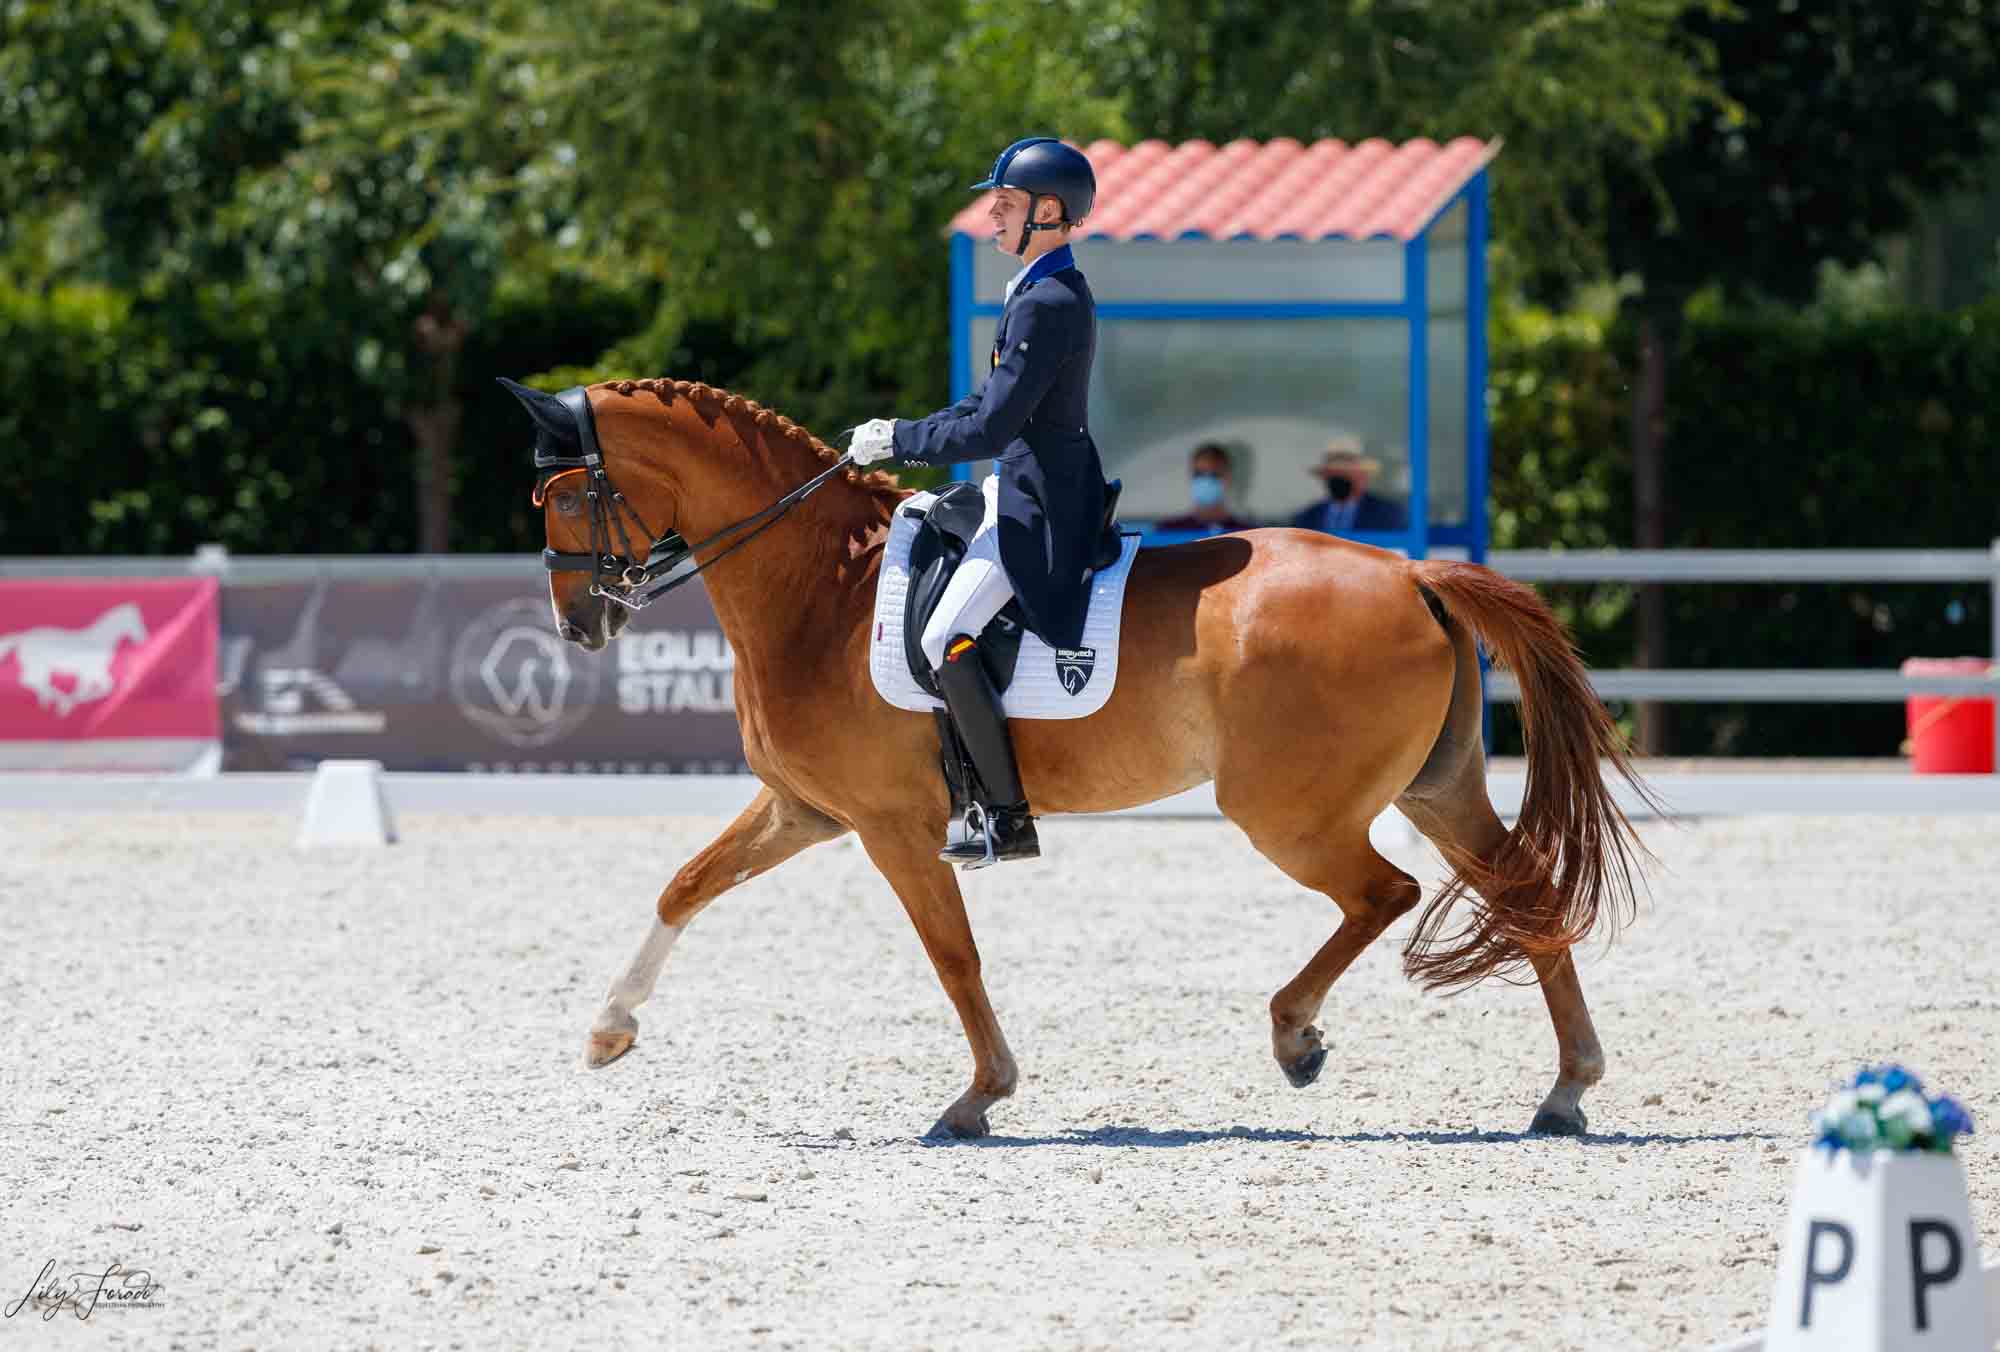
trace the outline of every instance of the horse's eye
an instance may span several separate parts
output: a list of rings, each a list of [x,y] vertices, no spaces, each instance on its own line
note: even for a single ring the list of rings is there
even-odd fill
[[[551,499],[558,513],[565,516],[574,516],[578,514],[580,501],[578,493],[572,490],[564,490],[552,495]]]

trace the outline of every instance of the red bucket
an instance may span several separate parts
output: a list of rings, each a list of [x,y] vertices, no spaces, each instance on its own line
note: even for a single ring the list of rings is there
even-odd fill
[[[1907,738],[1916,774],[1994,773],[1995,699],[1977,695],[1912,695],[1906,701]],[[1902,663],[1901,671],[1904,676],[1956,677],[1986,677],[1996,664],[1985,658],[1912,658]]]

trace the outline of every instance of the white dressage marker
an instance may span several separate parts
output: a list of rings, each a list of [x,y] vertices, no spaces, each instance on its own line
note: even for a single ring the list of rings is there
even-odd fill
[[[1715,1347],[1711,1352],[1887,1352],[1891,1349],[1938,1349],[1942,1352],[1990,1352],[2000,1323],[2000,1263],[1982,1269],[1964,1172],[1955,1155],[1926,1152],[1833,1152],[1810,1146],[1798,1169],[1765,1332]]]
[[[311,782],[297,844],[305,846],[387,845],[397,839],[383,793],[379,760],[321,760]]]
[[[2000,1259],[1986,1265],[1984,1273],[1986,1309],[1989,1328],[2000,1329]],[[1707,1352],[1763,1352],[1766,1347],[1765,1338],[1762,1332],[1710,1348]]]

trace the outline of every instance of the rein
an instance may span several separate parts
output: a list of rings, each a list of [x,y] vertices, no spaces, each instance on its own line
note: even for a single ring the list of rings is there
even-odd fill
[[[828,468],[758,512],[730,524],[691,545],[674,529],[655,534],[610,478],[582,388],[577,387],[559,396],[576,417],[580,453],[570,457],[535,448],[534,464],[545,473],[531,496],[535,507],[543,506],[550,486],[573,473],[583,475],[590,509],[590,548],[586,554],[544,548],[543,563],[548,572],[585,571],[593,573],[590,592],[635,612],[704,572],[772,526],[837,473],[851,465],[851,455],[845,453]],[[698,552],[747,530],[713,557],[676,576],[667,576]],[[648,542],[643,558],[635,557],[627,518]]]

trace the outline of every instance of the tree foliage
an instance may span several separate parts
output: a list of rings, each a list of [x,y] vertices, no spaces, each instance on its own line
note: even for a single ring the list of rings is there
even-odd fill
[[[662,303],[643,332],[622,336],[597,365],[600,372],[711,374],[813,423],[854,421],[943,396],[946,308],[943,227],[996,149],[1024,128],[1056,128],[1082,138],[1119,129],[1113,100],[1080,94],[1086,72],[1060,36],[1075,14],[1050,7],[1051,30],[992,0],[854,0],[806,7],[751,0],[675,6],[588,0],[560,7],[522,0],[500,0],[475,21],[450,4],[412,8],[426,25],[471,37],[488,55],[469,88],[449,79],[405,80],[386,93],[392,121],[411,114],[460,128],[495,127],[539,148],[519,173],[530,215],[561,223],[551,236],[556,260],[614,280],[658,283]]]
[[[313,377],[357,404],[341,425],[367,431],[373,459],[430,465],[426,494],[480,492],[490,377],[544,359],[567,376],[674,373],[734,385],[829,432],[866,416],[921,414],[946,395],[946,223],[999,146],[1027,131],[1057,131],[1072,138],[1501,135],[1494,228],[1516,275],[1575,279],[1614,265],[1638,269],[1661,294],[1719,277],[1734,289],[1795,296],[1818,256],[1851,257],[1897,219],[1912,192],[1958,173],[1982,131],[1995,51],[1993,7],[1932,0],[1905,7],[1720,0],[1334,0],[820,0],[495,0],[476,8],[439,0],[5,0],[0,13],[0,275],[20,289],[22,323],[44,324],[88,294],[142,350],[172,364],[172,396],[130,421],[156,456],[256,442],[264,474],[312,479],[286,462],[296,400]],[[576,305],[579,321],[540,345],[485,334],[509,293]],[[1630,480],[1614,456],[1564,468],[1572,487],[1524,513],[1523,529]],[[353,538],[409,548],[401,506]],[[440,485],[436,451],[457,446],[457,470]],[[1619,436],[1592,410],[1596,455]]]
[[[396,408],[437,402],[438,340],[476,324],[501,268],[566,269],[659,287],[660,305],[640,332],[608,336],[600,371],[703,368],[816,423],[919,410],[945,395],[943,226],[999,145],[1033,130],[1072,138],[1501,135],[1513,148],[1499,182],[1500,235],[1561,266],[1587,272],[1595,237],[1578,174],[1613,152],[1639,160],[1668,137],[1705,89],[1701,45],[1669,36],[1679,0],[1431,3],[1371,0],[1308,7],[1275,0],[828,0],[823,3],[497,0],[477,11],[441,0],[340,0],[247,7],[218,1],[14,0],[0,73],[0,199],[10,223],[0,247],[39,276],[129,285],[197,331],[219,317],[295,354],[303,347],[353,365]]]
[[[2000,6],[1963,0],[1910,0],[1890,6],[1863,0],[1743,0],[1725,11],[1690,9],[1679,23],[1679,40],[1713,49],[1723,97],[1703,101],[1679,133],[1649,156],[1607,162],[1603,189],[1611,205],[1606,241],[1613,269],[1641,277],[1650,308],[1669,312],[1712,283],[1730,295],[1798,302],[1812,298],[1822,260],[1851,264],[1873,257],[1884,238],[1907,225],[1921,202],[1963,184],[1994,148],[2000,96]]]
[[[164,5],[99,0],[12,4],[0,64],[0,214],[6,223],[0,240],[15,268],[54,281],[105,281],[135,291],[144,305],[191,322],[205,310],[228,317],[293,350],[341,351],[396,400],[419,378],[407,358],[411,325],[441,292],[457,311],[476,311],[490,293],[509,201],[494,191],[490,167],[465,157],[463,144],[420,127],[382,128],[378,87],[400,78],[387,50],[438,78],[462,78],[478,56],[469,44],[441,43],[419,54],[400,41],[398,5],[381,0],[250,6],[215,0]]]
[[[1496,235],[1528,271],[1573,282],[1597,275],[1604,265],[1604,162],[1641,164],[1672,140],[1703,100],[1719,98],[1708,44],[1677,23],[1684,11],[1713,12],[1717,6],[1685,0],[1470,0],[1446,5],[1424,0],[1352,0],[1311,6],[1278,0],[1120,0],[1094,36],[1102,88],[1126,90],[1127,118],[1137,135],[1222,140],[1238,137],[1502,137],[1509,148],[1495,176]]]
[[[475,21],[454,6],[412,7],[413,22],[465,35],[488,54],[469,85],[452,77],[401,81],[384,92],[393,120],[510,129],[516,143],[543,142],[532,172],[540,205],[567,221],[571,258],[660,280],[666,289],[655,323],[608,352],[602,370],[642,369],[682,350],[690,329],[718,330],[745,360],[735,382],[814,421],[847,420],[939,402],[944,394],[944,222],[965,202],[964,185],[1015,135],[1051,129],[1071,138],[1500,135],[1516,147],[1500,180],[1501,228],[1546,265],[1589,271],[1599,224],[1577,208],[1579,181],[1613,151],[1637,159],[1664,142],[1706,90],[1701,44],[1674,35],[1681,0],[1637,0],[1616,6],[1487,0],[1464,6],[1371,2],[1305,7],[1273,0],[1065,0],[1028,7],[991,0],[855,0],[803,7],[748,0],[666,6],[590,0],[559,8],[531,0],[500,0]]]
[[[442,548],[449,505],[449,459],[460,413],[452,395],[457,354],[485,308],[501,266],[512,200],[497,177],[491,143],[474,148],[456,129],[420,124],[384,125],[379,91],[404,77],[463,81],[480,58],[476,46],[447,34],[422,49],[405,40],[406,10],[389,0],[243,6],[218,0],[153,5],[101,0],[13,4],[0,64],[0,199],[8,227],[0,242],[14,268],[47,283],[104,280],[131,290],[150,321],[191,355],[219,336],[266,368],[329,364],[352,370],[418,442],[427,541]]]

